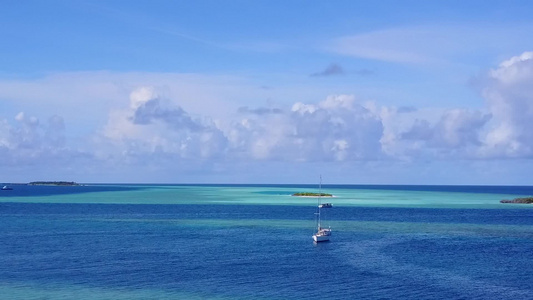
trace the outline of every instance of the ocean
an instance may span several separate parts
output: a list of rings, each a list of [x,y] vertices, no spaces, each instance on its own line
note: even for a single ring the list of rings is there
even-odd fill
[[[321,191],[335,195],[326,200],[334,205],[323,216],[333,232],[330,242],[314,244],[311,237],[315,229],[316,198],[292,197],[295,192],[316,192],[318,187],[311,185],[161,185],[94,184],[74,187],[14,185],[12,191],[0,191],[0,299],[514,299],[531,299],[533,292],[533,204],[501,204],[500,200],[533,195],[533,187],[493,186],[400,186],[324,185]]]

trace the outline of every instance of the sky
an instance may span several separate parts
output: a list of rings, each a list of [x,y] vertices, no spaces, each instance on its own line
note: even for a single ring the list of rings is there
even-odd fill
[[[321,1],[315,0],[141,1],[66,0],[32,1],[0,0],[0,182],[11,183],[44,180],[62,180],[90,183],[259,183],[271,184],[317,183],[321,174],[324,184],[532,185],[533,152],[533,1],[411,1]]]

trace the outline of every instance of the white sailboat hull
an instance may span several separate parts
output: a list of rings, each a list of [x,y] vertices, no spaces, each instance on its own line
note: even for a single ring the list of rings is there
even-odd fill
[[[318,232],[313,235],[313,240],[316,242],[320,242],[329,241],[329,239],[331,235],[331,229],[327,228],[322,228],[318,230]]]
[[[321,235],[319,235],[315,234],[314,236],[313,234],[313,238],[314,242],[324,242],[329,241],[329,236]]]

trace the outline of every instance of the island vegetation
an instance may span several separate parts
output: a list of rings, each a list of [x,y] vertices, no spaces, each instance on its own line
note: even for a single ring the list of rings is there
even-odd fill
[[[75,182],[61,181],[35,181],[33,182],[28,183],[28,185],[45,185],[62,186],[79,186],[81,185]]]
[[[512,203],[529,204],[533,204],[533,197],[526,197],[522,198],[516,198],[512,200],[502,200],[499,202],[504,203]]]
[[[305,192],[304,192],[297,192],[299,193],[295,193],[291,196],[308,197],[319,197],[317,196],[324,197],[330,197],[334,196],[332,194],[324,193]]]

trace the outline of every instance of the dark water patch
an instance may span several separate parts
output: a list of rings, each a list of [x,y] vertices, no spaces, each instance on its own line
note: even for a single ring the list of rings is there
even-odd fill
[[[222,205],[204,204],[107,204],[29,203],[5,202],[0,204],[0,215],[56,215],[112,218],[169,219],[173,218],[190,219],[242,219],[307,220],[312,219],[316,209],[312,207],[283,205],[240,205],[226,204]],[[494,224],[511,225],[533,225],[533,210],[525,209],[463,209],[429,208],[368,207],[335,207],[328,210],[325,214],[327,220],[336,221],[366,221],[389,222],[436,223]]]
[[[106,192],[132,191],[147,188],[146,186],[134,185],[90,185],[68,186],[40,185],[24,185],[11,185],[12,190],[0,191],[0,198],[7,197],[29,197],[52,196],[56,195],[79,194],[83,193]]]

